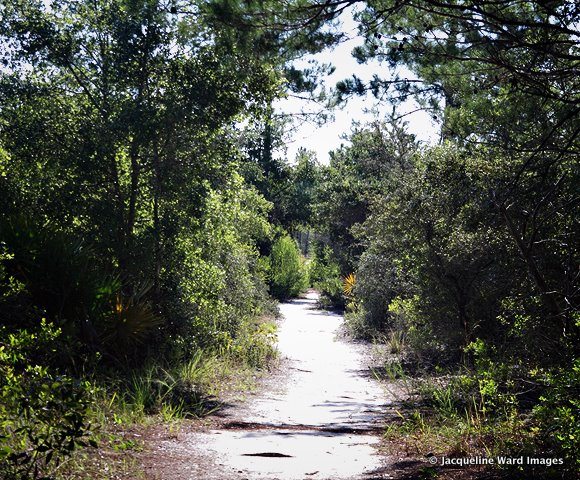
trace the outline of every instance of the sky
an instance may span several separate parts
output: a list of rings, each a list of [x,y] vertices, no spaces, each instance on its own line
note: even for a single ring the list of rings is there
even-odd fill
[[[369,92],[365,97],[351,98],[345,107],[332,111],[334,119],[319,127],[312,122],[304,122],[288,135],[286,158],[293,161],[299,148],[315,151],[318,160],[323,163],[328,163],[328,152],[337,148],[342,144],[349,144],[343,137],[350,132],[353,120],[363,123],[383,118],[392,111],[392,106],[377,101]],[[298,67],[307,65],[308,60],[314,59],[322,63],[330,63],[336,67],[335,72],[324,80],[327,89],[334,86],[337,81],[350,77],[354,74],[363,80],[370,80],[374,73],[384,77],[389,74],[388,67],[376,61],[360,65],[351,54],[353,48],[364,43],[363,38],[357,34],[357,27],[352,15],[352,10],[341,15],[342,29],[350,38],[332,49],[328,49],[318,54],[306,57],[296,64]],[[405,117],[410,132],[416,135],[418,140],[429,143],[434,143],[439,139],[438,128],[427,112],[419,111]],[[312,110],[312,106],[305,101],[294,98],[279,100],[275,105],[277,111],[283,113],[297,113],[303,109]],[[408,101],[396,110],[399,115],[416,109],[417,107],[412,101]]]

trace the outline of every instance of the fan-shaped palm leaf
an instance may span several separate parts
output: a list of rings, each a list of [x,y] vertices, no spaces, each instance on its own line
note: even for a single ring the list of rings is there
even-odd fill
[[[343,279],[343,291],[345,295],[349,297],[353,296],[354,293],[354,289],[356,285],[356,276],[353,272]]]

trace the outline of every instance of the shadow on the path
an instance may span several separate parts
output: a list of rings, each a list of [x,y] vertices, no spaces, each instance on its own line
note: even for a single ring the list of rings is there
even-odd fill
[[[342,315],[338,312],[329,311],[321,310],[317,307],[313,307],[309,313],[310,316],[314,316],[335,317],[342,317]]]
[[[342,435],[346,434],[359,435],[381,435],[384,430],[384,426],[380,425],[372,426],[356,426],[329,424],[320,425],[298,424],[286,424],[264,423],[237,421],[230,421],[220,427],[227,430],[242,430],[250,432],[265,431],[282,435],[288,435],[296,432],[307,435]]]
[[[287,304],[298,305],[311,305],[313,309],[316,309],[317,305],[316,301],[311,299],[293,299],[282,303],[281,305]]]

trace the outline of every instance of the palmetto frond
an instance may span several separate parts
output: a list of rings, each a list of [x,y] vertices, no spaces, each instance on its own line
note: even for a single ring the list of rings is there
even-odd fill
[[[354,289],[356,285],[356,276],[353,272],[343,279],[343,291],[346,296],[349,297],[353,296],[354,292]]]
[[[120,294],[117,295],[113,306],[113,314],[108,324],[107,333],[104,340],[120,347],[137,345],[143,342],[148,334],[154,329],[163,324],[163,319],[154,312],[150,304],[142,299],[143,292],[128,297],[125,297]]]

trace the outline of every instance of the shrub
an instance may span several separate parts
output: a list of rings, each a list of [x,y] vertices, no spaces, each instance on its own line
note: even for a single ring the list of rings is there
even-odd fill
[[[35,324],[39,313],[62,327],[68,340],[62,344],[67,354],[76,359],[98,350],[111,354],[117,358],[131,356],[139,357],[144,343],[163,322],[147,298],[152,283],[145,283],[141,286],[125,285],[90,245],[81,238],[70,234],[49,224],[41,225],[26,218],[13,217],[0,224],[0,241],[2,245],[0,260],[3,264],[0,270],[0,290],[9,291],[0,300],[0,306],[18,310],[17,293],[21,296],[32,314],[25,315],[26,311],[5,320],[19,329]],[[18,284],[18,290],[8,287]]]
[[[320,304],[326,308],[344,308],[345,304],[345,300],[343,294],[343,283],[340,276],[340,267],[337,261],[333,257],[332,249],[327,245],[317,244],[315,248],[313,259],[310,265],[309,274],[312,286],[320,292]]]
[[[171,341],[173,347],[178,351],[175,355],[193,355],[198,349],[213,350],[218,353],[228,350],[231,344],[242,331],[246,322],[269,312],[271,304],[264,278],[269,273],[255,246],[256,241],[269,238],[270,230],[266,215],[268,204],[253,191],[238,184],[235,191],[211,192],[206,201],[206,213],[174,237],[171,250],[168,254],[171,267],[163,271],[162,284],[167,286],[162,292],[163,315],[170,320],[169,329],[171,335],[184,341]]]
[[[549,372],[535,372],[540,381],[546,388],[545,392],[540,398],[539,404],[534,408],[534,416],[539,422],[543,435],[541,440],[545,447],[556,456],[565,458],[565,465],[571,472],[576,471],[580,468],[580,458],[578,454],[580,450],[580,359],[575,359],[568,368],[555,369]]]
[[[0,477],[7,479],[26,479],[47,478],[56,467],[79,446],[94,445],[93,441],[88,438],[90,425],[87,420],[89,401],[89,383],[78,382],[68,376],[60,375],[47,367],[36,364],[33,360],[44,356],[55,348],[55,342],[61,331],[43,321],[38,331],[30,334],[26,329],[10,334],[4,327],[0,331]]]
[[[296,296],[302,291],[306,289],[308,284],[308,276],[307,271],[296,242],[287,235],[284,235],[274,242],[270,256],[270,286],[272,295],[280,300],[284,300]]]

